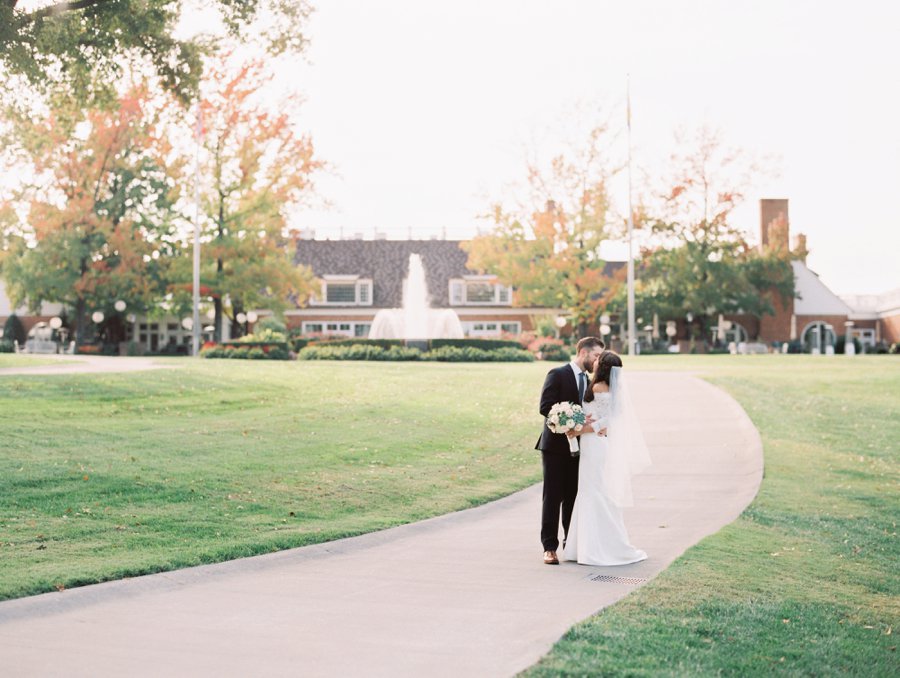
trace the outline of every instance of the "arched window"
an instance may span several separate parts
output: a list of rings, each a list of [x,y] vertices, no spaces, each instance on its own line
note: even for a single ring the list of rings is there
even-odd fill
[[[822,321],[813,321],[805,327],[801,336],[801,341],[805,352],[825,354],[827,351],[827,347],[834,347],[836,337],[832,326]]]

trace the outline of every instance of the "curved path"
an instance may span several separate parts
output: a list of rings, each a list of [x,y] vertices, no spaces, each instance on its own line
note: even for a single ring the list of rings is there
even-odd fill
[[[177,367],[177,364],[161,364],[148,357],[129,357],[82,355],[33,354],[37,358],[54,361],[49,364],[0,368],[0,377],[7,375],[37,375],[60,374],[128,372]]]
[[[634,393],[655,464],[635,485],[636,507],[625,514],[633,543],[650,552],[647,562],[605,569],[568,563],[554,567],[542,565],[539,539],[540,487],[535,486],[489,505],[361,537],[230,562],[97,585],[0,603],[0,662],[4,675],[77,676],[337,676],[510,676],[536,662],[569,627],[633,591],[635,584],[597,581],[596,575],[651,579],[690,546],[735,519],[756,494],[762,477],[762,450],[759,435],[737,403],[719,389],[685,374],[634,372]]]

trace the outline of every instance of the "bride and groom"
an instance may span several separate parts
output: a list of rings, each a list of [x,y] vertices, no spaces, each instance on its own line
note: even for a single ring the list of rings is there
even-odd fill
[[[570,363],[549,371],[541,393],[540,412],[545,418],[542,434],[536,446],[541,452],[544,473],[541,536],[545,564],[559,564],[559,525],[561,516],[564,534],[562,559],[590,565],[621,565],[644,560],[648,555],[630,544],[621,512],[621,507],[632,505],[631,476],[649,466],[650,460],[630,398],[627,380],[623,378],[621,357],[606,349],[602,340],[596,337],[585,337],[576,344],[576,356]],[[572,454],[566,434],[551,432],[546,419],[553,405],[561,402],[580,404],[588,418],[578,437],[580,452]]]

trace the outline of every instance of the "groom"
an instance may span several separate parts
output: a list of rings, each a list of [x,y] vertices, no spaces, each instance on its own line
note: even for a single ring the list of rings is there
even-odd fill
[[[550,370],[544,382],[540,400],[540,413],[545,419],[543,430],[535,449],[542,450],[543,476],[543,497],[541,527],[541,540],[544,552],[543,563],[554,565],[559,563],[556,551],[559,545],[558,534],[561,509],[564,539],[568,532],[578,487],[579,458],[570,453],[568,440],[566,434],[553,434],[546,425],[546,418],[554,404],[566,401],[582,405],[584,393],[590,382],[589,373],[593,372],[605,345],[600,338],[591,336],[580,339],[576,346],[576,356],[570,363]]]

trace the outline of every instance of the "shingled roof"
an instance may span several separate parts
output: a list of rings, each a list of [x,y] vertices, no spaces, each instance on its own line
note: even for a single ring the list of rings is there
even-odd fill
[[[356,275],[373,280],[373,308],[398,308],[402,306],[402,284],[408,274],[410,254],[419,254],[422,258],[431,305],[436,308],[449,307],[449,280],[474,273],[466,268],[467,255],[460,247],[460,241],[436,240],[298,240],[294,264],[310,266],[316,276],[335,275]]]

